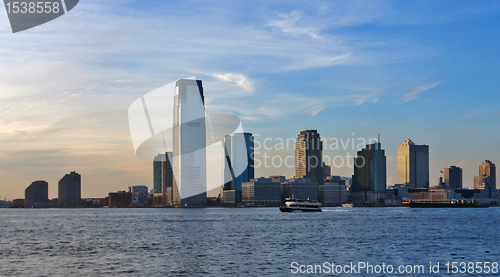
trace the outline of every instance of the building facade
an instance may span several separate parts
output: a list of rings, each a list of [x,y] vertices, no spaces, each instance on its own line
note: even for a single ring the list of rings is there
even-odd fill
[[[319,190],[318,183],[311,181],[307,179],[297,178],[287,180],[281,184],[281,204],[284,204],[286,199],[293,196],[296,199],[309,199],[312,201],[319,201]]]
[[[35,181],[30,184],[25,190],[25,196],[24,203],[25,207],[32,207],[36,206],[37,203],[47,203],[49,202],[48,195],[48,183],[45,181]]]
[[[254,178],[254,136],[250,133],[233,133],[235,134],[225,136],[223,140],[223,182],[224,180],[223,188],[223,192],[229,190],[235,190],[235,202],[242,202],[242,183],[247,182]]]
[[[242,203],[247,205],[258,206],[279,206],[281,202],[281,182],[277,182],[270,178],[266,178],[262,177],[252,179],[248,182],[244,182],[242,185]]]
[[[380,139],[377,143],[367,145],[365,148],[357,152],[357,156],[354,161],[354,173],[352,183],[351,192],[353,203],[359,205],[382,205],[385,203],[387,179],[386,176],[386,161],[385,150],[381,149]]]
[[[181,200],[180,199],[179,191],[175,181],[173,169],[171,163],[173,156],[173,152],[167,152],[164,154],[160,154],[155,157],[153,164],[153,175],[154,185],[153,192],[154,198],[153,204],[158,205],[171,206],[180,205]]]
[[[458,189],[454,190],[455,194],[453,195],[453,199],[463,200],[474,201],[484,205],[498,205],[500,202],[500,193],[497,189],[492,186],[487,185],[482,189]]]
[[[295,149],[295,178],[301,178],[308,179],[313,182],[317,182],[319,184],[323,184],[323,154],[322,156],[323,144],[320,135],[316,130],[305,130],[300,132],[297,138]]]
[[[201,80],[195,80],[183,79],[176,82],[174,101],[173,146],[173,161],[172,163],[175,181],[177,185],[182,204],[193,205],[206,205],[206,194],[207,190],[206,183],[206,134],[205,115],[204,94]]]
[[[444,183],[446,183],[450,188],[455,189],[459,189],[463,187],[462,181],[462,170],[460,167],[452,166],[444,169]]]
[[[330,175],[331,177],[331,166],[326,164],[323,162],[322,166],[323,168],[323,181],[327,179]]]
[[[132,192],[120,191],[116,192],[111,192],[109,193],[107,198],[108,202],[107,203],[108,207],[127,207],[131,205],[132,196]]]
[[[407,139],[398,147],[397,166],[398,175],[397,179],[398,183],[403,184],[412,188],[429,188],[429,145],[417,145],[409,139]]]
[[[347,186],[341,183],[337,182],[333,182],[329,183],[326,183],[320,186],[319,187],[319,202],[323,205],[321,206],[330,207],[341,206],[342,204],[347,202],[348,197],[348,193]]]
[[[71,172],[65,175],[58,183],[58,203],[59,207],[77,207],[81,205],[81,175],[75,172]]]
[[[493,163],[489,160],[485,160],[479,167],[479,176],[474,177],[474,188],[480,188],[484,182],[484,178],[487,178],[487,182],[493,187],[496,188],[496,167],[494,163]]]

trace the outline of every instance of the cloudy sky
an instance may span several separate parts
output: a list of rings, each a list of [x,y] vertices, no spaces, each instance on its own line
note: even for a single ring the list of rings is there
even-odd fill
[[[103,197],[110,191],[123,190],[132,185],[152,185],[152,162],[137,159],[132,146],[127,115],[128,107],[138,98],[150,91],[181,78],[193,76],[204,81],[207,109],[216,113],[228,113],[241,117],[245,130],[257,134],[257,141],[293,138],[303,129],[316,129],[325,138],[343,140],[375,137],[380,133],[388,159],[388,183],[396,182],[396,147],[409,137],[417,144],[430,144],[430,182],[434,185],[441,169],[452,165],[463,166],[464,186],[471,187],[479,165],[485,158],[500,164],[500,151],[498,146],[500,109],[499,94],[500,3],[493,1],[405,1],[239,1],[100,1],[82,0],[71,12],[57,19],[29,30],[12,34],[5,9],[0,8],[0,198],[24,198],[24,190],[33,180],[49,181],[49,197],[57,197],[57,182],[67,172],[76,171],[82,174],[82,197]],[[266,168],[262,166],[256,169],[256,175],[294,175],[293,167]],[[350,148],[346,150],[325,150],[325,156],[353,156],[356,152]],[[291,144],[287,150],[273,149],[265,153],[282,157],[294,154]],[[353,169],[344,165],[332,170],[335,175],[351,176]]]

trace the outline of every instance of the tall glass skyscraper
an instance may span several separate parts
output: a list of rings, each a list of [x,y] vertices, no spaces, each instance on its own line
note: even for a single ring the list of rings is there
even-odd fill
[[[235,202],[241,202],[242,198],[242,183],[247,182],[254,178],[254,136],[250,133],[233,133],[235,134],[225,136],[223,140],[223,175],[224,185],[223,190],[235,190]]]
[[[354,173],[352,181],[352,187],[351,192],[353,200],[353,203],[364,205],[383,205],[386,197],[386,161],[385,150],[381,149],[380,137],[378,142],[373,144],[368,145],[360,151],[357,152],[357,156],[354,161]]]
[[[398,147],[397,166],[398,175],[397,179],[399,184],[403,184],[412,188],[429,188],[429,145],[417,145],[409,139],[407,139]]]
[[[494,163],[493,163],[489,160],[485,160],[479,167],[479,176],[475,177],[474,180],[474,188],[479,189],[479,188],[484,189],[484,182],[486,178],[486,183],[490,184],[492,187],[496,188],[496,167]]]
[[[295,149],[295,178],[299,178],[308,179],[319,184],[323,184],[323,158],[322,154],[323,146],[320,135],[316,130],[305,130],[300,132],[297,138]]]
[[[173,157],[173,152],[167,152],[164,154],[160,154],[155,157],[153,164],[154,193],[154,194],[158,194],[162,193],[162,203],[169,206],[178,205],[180,204],[180,201],[177,188],[173,174],[173,170],[171,164]]]
[[[206,135],[205,114],[204,97],[202,84],[201,80],[195,80],[183,79],[176,82],[174,99],[173,118],[173,150],[172,165],[176,184],[177,184],[181,200],[181,203],[191,205],[206,205]]]

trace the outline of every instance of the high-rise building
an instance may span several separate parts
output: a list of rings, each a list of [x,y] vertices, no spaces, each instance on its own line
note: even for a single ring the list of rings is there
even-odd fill
[[[254,178],[254,161],[253,157],[254,145],[254,136],[250,133],[233,133],[235,134],[225,136],[223,140],[223,173],[224,187],[223,191],[231,190],[235,190],[235,202],[241,202],[242,198],[242,183],[247,182]]]
[[[331,176],[331,167],[330,165],[326,165],[323,161],[322,168],[323,166],[323,180],[326,180],[327,177]]]
[[[403,184],[412,188],[429,188],[429,145],[417,145],[409,139],[406,139],[398,148],[397,164],[398,176],[398,183]]]
[[[487,182],[494,188],[496,188],[496,167],[494,163],[493,163],[489,160],[485,160],[479,167],[479,176],[478,176],[474,178],[474,188],[478,188],[482,186],[484,182],[484,178],[487,178]]]
[[[323,159],[322,153],[323,147],[320,135],[316,130],[304,130],[299,133],[296,143],[295,150],[295,178],[301,178],[308,179],[313,182],[317,182],[319,184],[323,184],[323,172],[322,163],[323,165],[322,157]]]
[[[31,207],[36,206],[36,203],[45,203],[49,202],[48,195],[48,183],[45,181],[35,181],[30,184],[25,190],[25,200],[24,198],[25,207]]]
[[[193,205],[206,205],[207,201],[206,196],[207,189],[206,184],[206,135],[205,114],[204,97],[202,84],[202,80],[195,80],[183,79],[176,82],[174,101],[173,132],[173,160],[172,165],[175,178],[182,204]]]
[[[58,183],[58,205],[61,207],[77,207],[81,205],[81,175],[75,172],[70,172],[70,174],[66,174]]]
[[[377,143],[366,145],[366,147],[357,152],[357,156],[354,160],[354,173],[352,181],[351,193],[353,199],[353,203],[364,205],[380,205],[384,204],[386,195],[386,184],[387,180],[386,175],[386,161],[385,150],[381,149],[380,138]]]
[[[167,152],[164,154],[160,154],[155,157],[153,164],[153,171],[154,187],[153,192],[154,196],[153,201],[155,205],[161,205],[174,206],[180,204],[180,199],[178,189],[175,180],[173,171],[170,160],[171,161],[173,157],[172,152]]]
[[[444,169],[444,183],[448,186],[453,189],[460,189],[463,187],[462,182],[462,170],[460,167],[452,166]]]
[[[163,181],[163,165],[166,159],[164,154],[159,154],[154,158],[153,165],[153,190],[154,194],[162,193]]]

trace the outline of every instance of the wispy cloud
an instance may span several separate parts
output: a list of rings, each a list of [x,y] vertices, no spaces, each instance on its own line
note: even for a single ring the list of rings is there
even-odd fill
[[[326,107],[323,106],[314,106],[310,108],[305,111],[305,113],[308,113],[312,115],[313,116],[317,115],[320,112]]]
[[[475,109],[465,114],[462,118],[468,118],[476,116],[482,113],[483,111],[489,107],[489,104],[482,106]]]
[[[302,17],[302,13],[296,10],[287,14],[283,14],[279,15],[280,20],[272,20],[268,25],[272,27],[276,27],[278,29],[282,32],[295,36],[306,35],[312,37],[316,39],[326,39],[319,35],[319,29],[312,27],[306,27],[298,26],[298,22]]]
[[[241,87],[246,90],[253,91],[253,83],[245,76],[241,74],[233,73],[213,73],[212,75],[220,80],[234,84]]]
[[[366,102],[366,101],[370,101],[374,103],[378,102],[378,97],[376,97],[378,93],[372,93],[360,97],[356,99],[356,106],[358,106]]]
[[[404,95],[400,100],[403,103],[405,103],[413,100],[419,97],[422,92],[423,94],[423,92],[433,88],[443,82],[437,82],[431,84],[422,86],[415,90]]]

